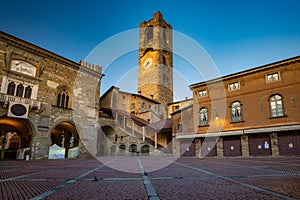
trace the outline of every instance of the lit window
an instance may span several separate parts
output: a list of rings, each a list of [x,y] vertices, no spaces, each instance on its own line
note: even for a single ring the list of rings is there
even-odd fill
[[[199,97],[203,97],[207,96],[207,91],[206,90],[202,90],[198,92]]]
[[[280,80],[279,79],[279,73],[277,72],[276,73],[268,74],[266,77],[266,81],[268,82],[272,82]]]
[[[203,126],[208,125],[208,109],[206,108],[201,108],[199,112],[199,126]]]
[[[279,95],[277,94],[270,97],[270,105],[271,117],[275,117],[284,116],[284,112],[283,105],[282,97]]]
[[[241,88],[240,87],[239,82],[233,82],[235,83],[230,83],[228,87],[228,90],[231,91],[237,90]]]
[[[231,116],[232,122],[238,122],[242,121],[242,110],[240,102],[233,102],[231,105]]]

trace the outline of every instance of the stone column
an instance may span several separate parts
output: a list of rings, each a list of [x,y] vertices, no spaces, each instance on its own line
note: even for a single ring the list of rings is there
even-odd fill
[[[271,144],[270,144],[272,152],[272,156],[279,156],[278,140],[278,138],[277,133],[272,133],[271,135],[270,133]]]
[[[217,144],[217,156],[224,156],[223,149],[223,138],[221,137],[219,137],[216,146]]]
[[[197,139],[195,139],[195,145],[196,157],[200,158],[201,156],[201,139],[199,138]]]
[[[241,138],[241,144],[242,152],[242,156],[249,156],[249,148],[248,139],[248,135],[242,135]]]

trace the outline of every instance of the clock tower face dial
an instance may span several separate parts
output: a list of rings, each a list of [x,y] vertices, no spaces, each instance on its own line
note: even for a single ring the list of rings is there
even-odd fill
[[[152,58],[148,58],[144,61],[143,65],[145,69],[147,69],[151,67],[152,65]]]

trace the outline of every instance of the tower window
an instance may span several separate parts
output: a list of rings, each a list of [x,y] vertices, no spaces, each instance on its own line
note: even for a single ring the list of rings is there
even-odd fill
[[[153,38],[153,26],[150,26],[146,28],[146,43],[150,42]]]

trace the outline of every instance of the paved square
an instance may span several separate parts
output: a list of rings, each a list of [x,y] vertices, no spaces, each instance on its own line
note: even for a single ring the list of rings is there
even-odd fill
[[[46,160],[16,161],[0,161],[0,199],[91,199],[214,199],[300,199],[300,157],[267,157],[245,158],[183,158],[177,159],[170,157],[105,157],[105,158]]]

